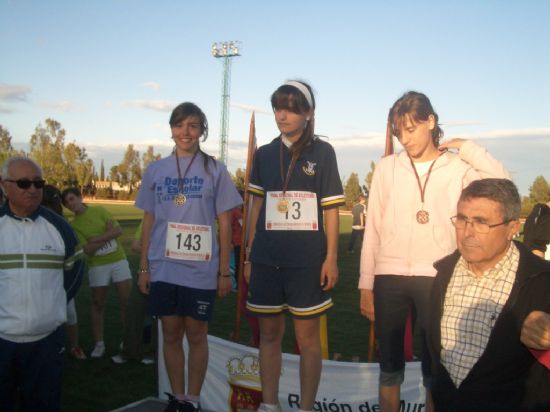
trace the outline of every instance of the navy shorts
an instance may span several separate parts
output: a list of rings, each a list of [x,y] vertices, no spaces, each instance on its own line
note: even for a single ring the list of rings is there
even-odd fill
[[[159,281],[159,282],[151,282],[149,294],[149,313],[153,316],[188,316],[196,320],[203,321],[209,321],[212,316],[213,308],[216,295],[216,290],[196,289]]]
[[[298,268],[286,268],[256,263],[252,263],[251,274],[247,304],[247,309],[250,314],[256,316],[276,316],[287,310],[295,317],[304,319],[319,317],[330,309],[333,305],[330,295],[321,289],[320,282],[321,265]]]
[[[376,275],[374,283],[375,329],[379,345],[380,361],[380,385],[385,386],[392,386],[399,385],[403,382],[405,365],[404,356],[404,334],[407,317],[411,306],[415,309],[417,315],[416,326],[420,328],[422,343],[422,369],[424,386],[430,388],[431,364],[427,348],[426,333],[430,312],[430,297],[434,278],[425,276]]]

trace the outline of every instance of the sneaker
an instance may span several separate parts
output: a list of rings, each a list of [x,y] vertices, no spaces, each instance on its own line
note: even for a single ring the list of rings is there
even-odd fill
[[[105,345],[101,345],[97,344],[96,345],[90,355],[91,358],[100,358],[104,355],[105,351]]]
[[[111,357],[112,362],[113,362],[116,364],[124,364],[128,361],[127,360],[122,354],[118,354],[116,355]]]
[[[164,410],[164,412],[180,412],[181,402],[178,400],[172,395],[168,393],[166,393],[169,399],[168,405],[167,406]]]
[[[177,400],[174,396],[170,394],[165,392],[169,399],[168,406],[164,410],[164,412],[201,412],[202,410],[199,403],[195,408],[192,402],[185,400]]]
[[[71,347],[70,353],[72,356],[73,357],[78,360],[86,360],[87,358],[87,357],[81,347],[77,346],[76,346],[72,348]]]
[[[181,409],[179,409],[179,412],[200,412],[202,411],[200,405],[201,404],[197,404],[196,408],[193,403],[189,401],[181,401]]]
[[[149,357],[144,357],[140,362],[141,364],[146,365],[150,365],[155,364],[155,360],[153,358]]]

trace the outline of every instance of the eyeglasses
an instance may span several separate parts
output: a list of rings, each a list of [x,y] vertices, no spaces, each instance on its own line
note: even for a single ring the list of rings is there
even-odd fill
[[[22,179],[14,180],[5,179],[5,181],[9,182],[14,183],[21,189],[29,189],[33,184],[36,189],[42,189],[45,185],[45,180],[41,179],[35,180]]]
[[[469,222],[471,224],[475,232],[482,234],[486,234],[489,233],[490,229],[496,227],[509,223],[512,220],[507,220],[497,224],[490,224],[476,220],[471,220],[463,216],[454,216],[450,218],[450,219],[454,227],[459,230],[464,230]]]

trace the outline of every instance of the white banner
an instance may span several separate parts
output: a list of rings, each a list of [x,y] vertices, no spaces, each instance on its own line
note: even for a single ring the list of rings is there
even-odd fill
[[[261,400],[261,388],[259,374],[258,350],[209,335],[209,364],[201,395],[201,404],[203,409],[218,412],[228,411],[232,412],[253,411]],[[322,374],[315,405],[313,410],[319,412],[379,412],[378,391],[378,383],[379,367],[377,363],[357,363],[330,361],[323,361]],[[299,410],[299,355],[283,354],[283,364],[280,385],[279,399],[281,410],[286,412]],[[401,387],[401,403],[400,412],[418,412],[425,411],[425,396],[421,381],[421,370],[419,362],[407,363],[404,382]],[[159,341],[159,397],[167,399],[163,392],[171,392],[170,386],[166,373],[162,352],[162,343]],[[185,353],[188,354],[187,342],[184,341]],[[159,338],[163,334],[159,330]]]

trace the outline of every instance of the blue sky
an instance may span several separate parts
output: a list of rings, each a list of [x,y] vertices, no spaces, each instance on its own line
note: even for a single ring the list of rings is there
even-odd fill
[[[162,1],[98,0],[93,2],[0,0],[0,124],[9,130],[16,144],[27,143],[36,126],[50,116],[60,122],[67,132],[66,142],[74,141],[85,147],[98,168],[102,158],[107,168],[120,161],[127,145],[132,142],[141,152],[151,143],[159,153],[168,154],[172,146],[168,121],[171,109],[181,101],[195,101],[205,112],[210,122],[210,135],[203,148],[211,154],[218,155],[222,62],[209,54],[212,42],[238,40],[242,43],[242,56],[233,59],[232,72],[228,168],[232,171],[244,165],[251,110],[256,110],[258,143],[266,143],[278,134],[269,105],[270,94],[284,81],[295,77],[309,82],[317,93],[316,132],[328,136],[336,151],[342,178],[356,171],[362,181],[374,161],[382,155],[387,111],[396,99],[408,89],[427,93],[440,117],[446,137],[467,137],[479,142],[506,165],[524,195],[538,174],[550,181],[550,2],[544,0],[435,2],[421,1],[257,1]]]

